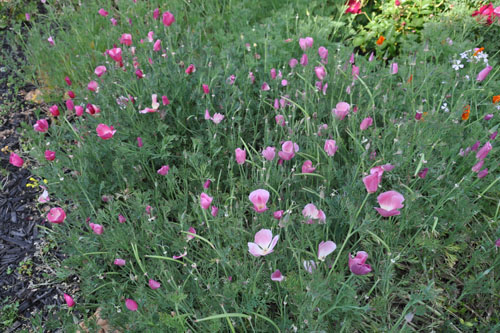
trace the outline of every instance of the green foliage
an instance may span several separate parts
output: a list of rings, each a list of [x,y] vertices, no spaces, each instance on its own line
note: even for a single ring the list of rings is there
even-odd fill
[[[8,329],[15,322],[18,317],[17,310],[18,312],[19,302],[17,302],[9,304],[9,298],[7,298],[1,301],[3,302],[0,305],[0,329]]]

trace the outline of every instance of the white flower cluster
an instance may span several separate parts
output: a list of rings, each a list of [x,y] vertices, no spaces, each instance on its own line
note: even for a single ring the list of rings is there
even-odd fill
[[[461,59],[466,59],[467,62],[472,62],[477,63],[483,61],[487,66],[488,64],[488,54],[483,51],[481,51],[478,49],[473,49],[475,50],[470,49],[470,50],[465,51],[460,54]]]

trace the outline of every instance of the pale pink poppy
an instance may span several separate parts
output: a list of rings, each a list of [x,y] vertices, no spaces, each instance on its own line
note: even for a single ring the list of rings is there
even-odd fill
[[[236,148],[235,151],[235,156],[237,164],[241,165],[245,163],[246,157],[246,151],[239,148]]]
[[[258,257],[267,255],[273,252],[273,250],[279,238],[279,235],[277,235],[273,238],[271,230],[267,229],[262,229],[255,234],[254,242],[249,242],[248,245],[249,251],[253,256]]]
[[[95,81],[90,81],[87,87],[88,90],[95,92],[97,92],[99,87],[98,88],[98,83]]]
[[[268,208],[266,205],[270,195],[268,191],[263,189],[258,189],[252,192],[251,192],[249,196],[249,200],[253,203],[254,207],[254,210],[259,213],[266,211]]]
[[[360,125],[360,129],[363,130],[365,130],[373,124],[373,118],[369,117],[363,119]]]
[[[274,68],[273,67],[270,71],[270,75],[272,80],[276,79],[277,75],[276,69]]]
[[[396,191],[388,191],[379,195],[377,198],[380,208],[374,207],[375,210],[384,217],[388,217],[393,216],[400,215],[400,211],[398,209],[405,207],[402,203],[406,199],[404,199],[403,195]]]
[[[352,65],[352,68],[351,73],[354,79],[358,78],[360,72],[360,68],[358,66],[354,65]]]
[[[156,41],[153,46],[153,51],[156,52],[161,51],[161,40],[159,39],[157,40]]]
[[[214,217],[216,217],[218,213],[219,210],[218,207],[214,206],[211,206],[211,215]]]
[[[292,69],[296,67],[298,64],[299,63],[297,59],[294,58],[290,59],[289,64],[289,65]]]
[[[329,140],[326,140],[324,145],[324,149],[328,156],[334,156],[338,149],[338,147],[335,140]]]
[[[215,124],[219,124],[225,117],[225,116],[219,113],[215,113],[211,119]]]
[[[123,259],[118,258],[114,260],[114,265],[120,266],[124,266],[126,265],[126,261]]]
[[[302,173],[313,173],[316,169],[316,168],[312,166],[312,161],[310,160],[306,160],[303,164],[301,169]]]
[[[295,143],[291,141],[285,141],[282,145],[282,150],[278,152],[279,157],[283,160],[291,160],[295,155],[295,153],[299,151],[299,146]]]
[[[132,36],[131,34],[123,33],[120,39],[120,43],[125,45],[130,46],[132,45]]]
[[[173,14],[171,12],[167,11],[163,13],[162,17],[162,21],[164,25],[168,27],[175,22],[175,18]]]
[[[322,66],[318,66],[314,68],[315,73],[317,77],[320,81],[324,81],[323,80],[326,76],[326,72],[324,67]]]
[[[492,69],[493,67],[489,65],[488,64],[485,68],[478,73],[476,80],[479,81],[479,82],[484,80],[488,75]]]
[[[283,115],[277,115],[276,117],[275,115],[275,120],[278,125],[284,127],[285,125],[285,120]]]
[[[310,203],[305,206],[302,212],[303,216],[307,219],[306,223],[308,224],[312,224],[316,221],[318,221],[321,225],[321,223],[325,223],[326,219],[326,216],[322,210],[317,209],[317,208],[314,204]]]
[[[103,233],[103,226],[99,224],[89,223],[89,225],[92,230],[95,234],[100,235]]]
[[[363,182],[365,186],[368,193],[373,193],[377,192],[378,188],[379,183],[380,185],[381,178],[380,178],[378,173],[373,173],[363,178]]]
[[[158,168],[157,173],[163,176],[167,175],[169,173],[169,169],[170,169],[169,165],[164,165],[159,169]]]
[[[254,84],[255,80],[255,74],[254,76],[253,72],[249,72],[248,77],[250,80],[251,84]]]
[[[267,161],[272,161],[275,157],[275,147],[268,146],[263,150],[262,155]]]
[[[370,265],[365,263],[368,257],[367,253],[363,251],[359,251],[353,259],[350,253],[348,259],[348,266],[351,272],[356,275],[365,275],[371,272],[372,270],[371,266]]]
[[[38,201],[40,203],[45,203],[50,201],[49,193],[48,192],[46,187],[44,186],[39,186],[43,189],[43,193],[39,196]]]
[[[386,172],[390,171],[394,169],[394,166],[390,164],[386,164],[384,165],[375,167],[370,169],[370,174],[377,174],[379,180],[379,184],[381,182],[382,178],[384,172]]]
[[[49,125],[48,126],[48,121],[45,119],[39,119],[41,120],[37,120],[37,121],[33,127],[35,131],[43,133],[48,131]]]
[[[122,52],[121,48],[115,48],[108,50],[107,53],[115,62],[121,63],[122,61]]]
[[[107,17],[109,13],[105,10],[102,8],[100,8],[98,12],[99,14],[100,15],[104,17]]]
[[[203,210],[204,208],[205,210],[209,208],[213,200],[213,198],[209,196],[205,193],[202,193],[200,196],[200,204]]]
[[[280,220],[283,217],[284,211],[282,210],[277,210],[279,211],[275,211],[273,214],[273,218],[278,219],[276,220]]]
[[[318,247],[318,258],[320,261],[324,261],[326,257],[327,256],[333,252],[336,248],[336,244],[332,241],[327,241],[325,242],[321,241]]]
[[[305,269],[308,273],[312,274],[315,269],[317,268],[316,263],[312,260],[308,260],[310,261],[305,260],[303,263],[303,265]]]
[[[287,86],[288,85],[288,81],[285,79],[284,78],[281,82],[282,87],[283,86]]]
[[[279,269],[277,270],[271,274],[271,280],[274,281],[279,282],[283,281],[285,277],[282,274]]]
[[[138,307],[138,303],[131,299],[126,299],[125,302],[125,304],[128,310],[133,311],[137,311]]]
[[[261,87],[261,90],[265,91],[269,91],[270,89],[270,85],[269,87],[268,83],[264,82]]]
[[[161,287],[161,283],[152,279],[149,279],[148,284],[151,289],[155,290]]]
[[[101,65],[102,66],[97,66],[94,71],[95,74],[99,77],[101,77],[107,70],[105,66]]]
[[[150,43],[153,42],[154,38],[153,40],[154,33],[153,31],[149,31],[147,37],[147,38]]]
[[[66,303],[69,308],[73,307],[76,304],[73,298],[69,295],[65,293],[64,292],[63,296]]]
[[[210,120],[212,118],[208,109],[205,110],[204,119],[206,120]]]
[[[50,150],[46,150],[44,154],[45,155],[45,159],[48,161],[52,161],[56,158],[56,154],[55,152]]]
[[[483,166],[484,162],[484,160],[481,160],[475,164],[472,168],[472,171],[478,173],[480,171]]]
[[[187,234],[186,239],[186,241],[189,241],[195,238],[196,232],[195,228],[191,227],[188,230],[189,234],[190,233],[194,235]]]
[[[96,131],[98,135],[101,139],[106,140],[111,139],[116,132],[116,130],[112,127],[114,126],[110,126],[103,124],[99,124],[96,129]]]
[[[59,224],[63,223],[66,217],[66,215],[63,209],[58,207],[54,208],[52,208],[47,215],[47,217],[48,221],[52,223]]]
[[[319,46],[318,53],[319,55],[322,60],[323,65],[324,64],[327,64],[328,60],[328,51],[325,47],[321,46],[320,48]]]
[[[50,37],[47,39],[50,45],[54,46],[55,44],[55,42],[52,36],[48,36]]]
[[[338,119],[343,120],[348,114],[350,110],[350,106],[348,103],[344,102],[338,102],[336,106],[332,111]]]
[[[117,24],[117,20],[115,18],[111,18],[110,20],[113,26],[116,26]]]
[[[391,74],[393,74],[393,75],[398,73],[398,63],[395,62],[391,64]]]
[[[313,43],[314,41],[312,37],[307,37],[305,38],[300,38],[299,41],[299,45],[302,50],[305,51],[308,49],[313,47]]]
[[[301,58],[300,63],[303,67],[304,65],[304,67],[308,65],[308,58],[307,54],[304,53]]]

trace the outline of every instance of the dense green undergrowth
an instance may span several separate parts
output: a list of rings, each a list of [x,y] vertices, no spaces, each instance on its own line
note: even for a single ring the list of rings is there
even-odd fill
[[[48,233],[69,256],[59,277],[78,274],[81,284],[74,311],[87,318],[98,308],[111,325],[126,331],[354,331],[427,330],[450,331],[485,330],[499,328],[499,260],[495,241],[499,236],[499,154],[495,138],[500,116],[494,97],[500,94],[495,49],[474,50],[480,46],[461,29],[475,22],[465,19],[460,27],[446,19],[427,22],[422,31],[422,43],[410,36],[402,41],[400,55],[388,61],[380,51],[372,57],[353,54],[353,48],[336,41],[342,31],[343,9],[325,6],[321,1],[217,2],[145,2],[121,1],[114,6],[91,0],[80,5],[60,2],[56,10],[49,6],[45,24],[34,24],[26,44],[32,69],[46,89],[45,100],[58,106],[60,116],[40,109],[39,119],[48,118],[51,126],[45,134],[26,127],[28,154],[41,163],[35,172],[46,180],[51,200],[41,206],[62,207],[68,216]],[[385,218],[376,211],[378,194],[392,190],[401,193],[405,199],[399,215]],[[273,252],[261,257],[250,255],[248,245],[261,228],[280,236]],[[373,167],[390,164],[395,168],[384,173],[377,193],[367,194],[363,181]],[[364,275],[353,274],[347,259],[361,250],[367,253],[371,271]],[[259,188],[271,193],[265,213],[255,211],[248,195]],[[325,213],[325,222],[308,223],[302,211],[310,202]],[[72,327],[75,320],[69,312],[61,312],[47,327]],[[299,145],[293,158],[279,162],[278,152],[288,140]],[[471,168],[480,160],[475,155],[489,141],[493,147],[483,162],[481,178]],[[323,262],[318,256],[318,244],[329,239],[338,246]],[[200,194],[209,194],[219,212],[200,208]],[[80,117],[66,107],[68,89],[76,95],[71,101],[84,110]],[[345,119],[331,111],[343,101],[351,107]],[[102,123],[113,127],[117,132],[104,137],[95,131]],[[161,13],[168,10],[176,16],[171,26],[163,25]],[[122,62],[104,54],[113,47],[122,49]],[[276,157],[270,162],[261,153],[267,146],[275,147]],[[290,58],[302,59],[306,53],[309,64],[290,67]],[[328,140],[335,140],[338,149],[333,154],[324,149]],[[271,280],[271,274],[278,268],[286,278],[280,282]],[[237,163],[235,149],[246,151],[246,162]],[[493,68],[483,80],[476,79],[487,63]],[[124,305],[127,298],[136,301],[138,309],[132,312]],[[313,37],[313,47],[299,46],[299,39]],[[327,61],[317,53],[320,45],[328,49]],[[55,152],[55,160],[45,161],[46,149]],[[311,174],[302,165],[308,159],[315,169]],[[365,118],[372,118],[371,127],[359,128]],[[161,282],[161,288],[151,289],[149,279]],[[94,72],[98,65],[107,69],[99,78]],[[87,89],[92,80],[100,86],[96,92]],[[164,164],[170,167],[167,175],[157,173]],[[131,34],[132,44],[127,46],[122,34]],[[159,6],[161,16],[155,21],[152,11]],[[190,227],[196,229],[196,236],[188,242]],[[110,13],[107,17],[97,14],[101,6]],[[284,210],[280,221],[272,216],[278,210]],[[161,40],[161,50],[154,51],[154,41]],[[125,266],[114,265],[115,259],[125,259]],[[90,227],[89,222],[103,227],[103,231]],[[152,95],[157,93],[158,105],[152,104]],[[148,31],[155,32],[151,43],[148,39]]]

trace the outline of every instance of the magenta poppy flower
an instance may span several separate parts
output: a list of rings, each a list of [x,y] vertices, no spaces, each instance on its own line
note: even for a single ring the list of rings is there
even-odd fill
[[[488,168],[486,168],[482,170],[478,173],[478,178],[481,178],[479,179],[486,177],[488,174]]]
[[[55,42],[52,36],[48,36],[50,37],[46,40],[48,41],[50,45],[54,46],[55,44]]]
[[[103,233],[103,226],[99,224],[89,223],[89,225],[92,230],[95,234],[100,235]]]
[[[137,137],[137,145],[139,148],[143,147],[143,142],[141,137]]]
[[[325,222],[326,220],[326,216],[322,210],[317,209],[317,208],[314,204],[310,203],[305,206],[302,212],[303,216],[307,219],[306,222],[308,224],[313,224],[317,220],[320,224]]]
[[[162,21],[164,25],[168,27],[172,25],[175,21],[175,17],[174,16],[171,12],[167,11],[163,13],[162,17]]]
[[[126,261],[123,259],[118,258],[114,260],[114,265],[120,266],[124,266],[126,265]]]
[[[216,217],[218,213],[219,210],[218,207],[214,206],[211,206],[211,215],[214,217]]]
[[[275,68],[272,68],[270,71],[270,75],[272,80],[276,79],[277,75],[277,72]]]
[[[188,234],[186,237],[186,241],[189,241],[195,238],[196,232],[195,228],[191,227],[188,230],[189,233],[193,234],[195,235],[190,235]]]
[[[285,125],[285,120],[283,115],[277,115],[276,117],[275,115],[275,120],[277,125],[284,127]]]
[[[73,298],[67,294],[65,293],[64,292],[63,296],[66,303],[69,308],[73,307],[76,304]]]
[[[398,209],[405,207],[402,203],[406,199],[404,199],[403,195],[396,191],[388,191],[381,194],[376,198],[381,208],[375,207],[373,208],[384,217],[388,217],[393,216],[400,215],[400,211]]]
[[[145,78],[143,77],[145,76],[141,69],[137,69],[135,72],[136,77],[139,79]]]
[[[37,120],[37,121],[33,127],[35,131],[43,133],[48,131],[49,125],[48,126],[48,121],[45,119],[39,119],[41,120]]]
[[[149,31],[147,37],[149,42],[153,42],[154,31],[153,33],[153,31]]]
[[[285,141],[282,145],[282,150],[278,152],[279,157],[283,160],[291,160],[295,155],[295,153],[299,151],[299,146],[295,143],[291,141]]]
[[[379,179],[379,182],[381,182],[382,178],[384,172],[386,172],[390,171],[394,169],[394,166],[390,164],[386,164],[384,165],[375,167],[370,169],[370,174],[377,174]]]
[[[169,105],[170,103],[169,98],[168,100],[167,96],[162,96],[162,103],[165,107],[165,105]]]
[[[418,177],[422,179],[424,179],[426,176],[429,169],[427,168],[422,169],[418,174]]]
[[[318,258],[320,261],[324,261],[326,257],[327,256],[333,252],[336,248],[336,244],[332,241],[328,241],[324,242],[323,241],[319,244],[318,249]]]
[[[189,75],[195,72],[196,71],[196,67],[192,64],[190,64],[185,71],[185,73]]]
[[[373,173],[375,174],[371,174],[363,178],[363,182],[365,186],[368,193],[373,193],[377,192],[378,188],[378,186],[380,183],[381,179],[378,174],[379,173]]]
[[[149,280],[148,284],[151,289],[155,290],[161,287],[161,283],[152,279],[149,279]]]
[[[338,102],[336,106],[332,111],[338,119],[343,120],[348,114],[350,110],[350,106],[348,103],[344,102]]]
[[[254,207],[254,210],[259,213],[266,211],[268,208],[266,205],[270,195],[268,191],[263,189],[258,189],[252,192],[251,192],[249,196],[249,200],[253,203]]]
[[[110,20],[113,26],[116,26],[117,24],[117,20],[115,18],[111,18]]]
[[[262,155],[267,161],[272,161],[275,157],[275,147],[268,146],[263,150]]]
[[[72,85],[72,83],[71,79],[67,76],[66,75],[65,79],[64,79],[67,85],[70,86]]]
[[[107,53],[115,62],[121,63],[122,61],[122,52],[121,48],[115,48],[108,50]]]
[[[158,168],[157,173],[163,176],[167,175],[169,173],[169,169],[170,169],[169,165],[164,165],[159,169]]]
[[[491,120],[492,119],[494,115],[492,114],[487,114],[484,116],[484,120],[487,121]]]
[[[279,282],[283,281],[285,277],[282,274],[279,269],[277,270],[271,274],[271,280],[274,281]]]
[[[209,208],[213,200],[213,198],[209,196],[205,193],[202,193],[200,196],[200,204],[203,210],[204,208],[205,210]]]
[[[73,99],[76,97],[75,93],[73,91],[69,90],[67,93],[70,98]]]
[[[500,247],[500,238],[496,240],[495,245],[496,247]]]
[[[138,303],[131,299],[126,299],[125,302],[125,304],[128,310],[133,311],[137,311],[138,307]]]
[[[78,116],[82,116],[84,111],[83,106],[79,105],[75,106],[75,114]]]
[[[313,38],[309,37],[305,37],[307,38],[300,38],[299,41],[299,45],[302,50],[305,51],[308,49],[313,47]]]
[[[71,99],[67,99],[65,103],[68,110],[71,111],[74,109],[74,101]]]
[[[60,112],[57,105],[52,105],[49,109],[50,113],[55,117],[59,116],[60,114]]]
[[[269,87],[268,83],[264,82],[261,87],[261,90],[265,91],[269,91],[270,89],[270,85]]]
[[[326,72],[324,67],[322,66],[318,66],[314,68],[315,73],[318,79],[321,81],[326,77]]]
[[[110,126],[103,124],[99,124],[96,129],[96,131],[98,135],[101,139],[106,140],[111,139],[116,132],[116,130],[112,127],[114,126]]]
[[[207,179],[203,185],[204,190],[205,189],[208,189],[210,187],[211,181],[210,179]]]
[[[331,139],[327,140],[326,140],[324,145],[324,149],[328,156],[334,156],[336,152],[338,149],[338,147],[335,140],[329,140]]]
[[[316,263],[312,260],[306,261],[306,259],[303,263],[303,265],[305,269],[308,273],[312,274],[315,269],[317,268]]]
[[[312,166],[312,161],[310,160],[306,160],[303,164],[301,169],[302,173],[313,173],[316,169],[316,168]]]
[[[308,58],[307,54],[304,53],[301,58],[300,63],[303,67],[304,65],[304,67],[308,65]]]
[[[120,213],[118,217],[119,223],[124,223],[126,222],[126,218],[122,215]]]
[[[480,82],[484,80],[488,75],[492,69],[494,67],[487,65],[485,68],[478,73],[476,80]]]
[[[328,50],[324,47],[322,46],[318,48],[318,53],[321,59],[323,64],[327,64],[328,58]]]
[[[364,119],[363,119],[360,125],[360,129],[363,130],[365,130],[373,124],[373,118],[369,117],[368,117]]]
[[[294,58],[290,59],[289,64],[289,65],[292,69],[296,67],[298,64],[299,63],[297,59]]]
[[[156,19],[154,20],[159,19],[160,14],[160,10],[161,9],[157,8],[153,11],[153,18]]]
[[[97,82],[95,81],[90,81],[88,84],[87,89],[91,91],[95,92],[97,91],[99,87]]]
[[[283,217],[284,211],[282,210],[277,210],[279,211],[275,211],[273,214],[273,218],[279,220]]]
[[[236,148],[235,151],[235,156],[237,164],[241,165],[245,163],[246,157],[246,151],[239,148]]]
[[[206,84],[202,84],[202,87],[204,94],[209,94],[210,90],[208,85]]]
[[[477,152],[476,157],[476,159],[482,160],[482,159],[486,158],[489,153],[492,149],[492,146],[490,142],[489,141],[484,144],[484,146]]]
[[[108,69],[104,66],[102,65],[95,67],[94,73],[99,77],[101,77],[107,70]]]
[[[254,238],[254,242],[249,242],[248,245],[249,251],[253,256],[258,257],[267,255],[273,252],[273,250],[279,238],[279,235],[277,235],[273,238],[271,230],[267,229],[262,229],[256,233]]]
[[[104,17],[107,17],[109,13],[104,9],[102,8],[100,8],[98,12],[99,14],[100,15]]]
[[[371,272],[372,270],[371,266],[369,264],[365,264],[368,257],[367,253],[363,251],[359,251],[353,259],[350,253],[348,258],[348,265],[351,272],[356,275],[365,275]]]
[[[50,150],[46,150],[44,154],[45,157],[47,161],[52,161],[56,158],[56,154],[55,152]]]
[[[161,51],[161,40],[160,39],[156,40],[156,41],[153,46],[153,51],[157,52],[160,51]]]
[[[484,161],[483,159],[480,160],[474,165],[471,170],[476,173],[478,173],[481,169],[483,167]]]
[[[66,217],[66,215],[63,209],[58,207],[54,208],[52,208],[47,215],[47,217],[48,221],[52,223],[59,224],[63,223]]]
[[[123,33],[120,39],[120,43],[125,45],[130,46],[132,45],[132,35],[127,33]]]

